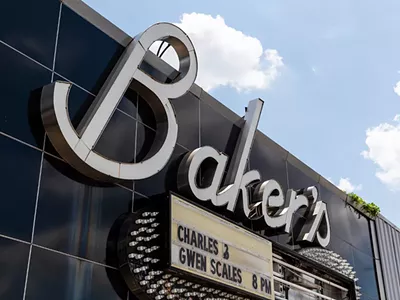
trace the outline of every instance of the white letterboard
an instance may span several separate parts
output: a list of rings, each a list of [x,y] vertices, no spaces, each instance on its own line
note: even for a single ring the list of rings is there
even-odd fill
[[[246,230],[208,212],[171,194],[171,266],[226,285],[238,288],[246,292],[269,299],[274,299],[273,292],[274,288],[273,281],[272,252],[272,246],[270,242]]]

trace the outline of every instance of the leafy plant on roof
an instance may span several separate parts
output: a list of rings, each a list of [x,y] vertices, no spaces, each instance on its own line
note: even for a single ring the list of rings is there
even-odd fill
[[[380,208],[374,203],[368,203],[355,193],[349,193],[348,195],[353,203],[357,205],[359,207],[367,214],[372,217],[376,217],[380,212]]]

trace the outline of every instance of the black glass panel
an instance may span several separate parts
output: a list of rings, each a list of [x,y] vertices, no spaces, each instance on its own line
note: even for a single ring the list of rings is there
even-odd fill
[[[48,0],[42,0],[40,1],[5,1],[0,1],[0,39],[20,51],[52,69],[57,28],[60,5],[60,1]],[[7,63],[7,58],[3,60]],[[20,68],[15,70],[21,71]]]
[[[266,237],[270,240],[277,242],[283,246],[293,249],[298,249],[300,248],[299,244],[297,240],[299,234],[302,228],[305,223],[305,218],[297,214],[293,214],[292,220],[290,225],[289,232],[286,232],[285,226],[278,228],[270,228],[265,224],[264,217],[256,221],[252,221],[253,225],[252,226],[253,230]]]
[[[213,147],[218,150],[227,154],[230,159],[233,154],[236,143],[240,133],[240,128],[230,121],[223,116],[218,113],[212,108],[208,105],[200,101],[201,141],[201,146],[209,146]]]
[[[137,119],[142,123],[155,130],[157,129],[157,126],[154,113],[152,109],[148,103],[140,96],[138,98],[138,112]]]
[[[38,181],[40,168],[41,152],[7,137],[0,135],[0,148],[2,152],[0,156],[0,164],[1,168],[0,179],[0,188],[2,192],[1,198],[0,221],[0,233],[6,235],[27,241],[31,241],[32,228]]]
[[[119,111],[115,111],[99,140],[95,148],[95,151],[100,154],[109,159],[121,162],[131,163],[134,162],[135,148],[136,120],[129,116]]]
[[[356,249],[353,249],[355,265],[356,277],[359,278],[357,283],[361,288],[361,293],[369,297],[374,298],[378,298],[378,293],[374,261],[372,257]]]
[[[111,269],[64,255],[39,248],[33,247],[28,280],[26,300],[48,299],[71,300],[71,299],[94,300],[114,300],[127,299],[127,289],[121,285],[113,284],[115,278],[119,278],[119,274],[117,270]]]
[[[134,196],[133,203],[133,207],[132,211],[136,211],[141,209],[145,207],[149,203],[147,202],[152,200],[144,195],[140,195],[142,194],[135,193]]]
[[[350,208],[348,204],[338,196],[326,188],[320,185],[320,194],[321,198],[327,205],[327,209],[329,217],[331,228],[331,232],[338,235],[342,239],[350,244],[351,244],[354,237],[351,228],[351,223],[349,217],[349,210]]]
[[[353,268],[355,267],[353,253],[353,247],[348,243],[344,241],[338,236],[331,232],[331,237],[330,242],[326,249],[328,249],[338,254],[343,258],[346,259]]]
[[[190,93],[186,93],[185,95],[177,99],[170,100],[174,108],[177,120],[178,126],[178,137],[177,142],[181,145],[189,149],[195,149],[199,147],[199,99]]]
[[[263,142],[261,135],[257,134],[255,139],[253,145],[250,156],[250,169],[258,170],[260,172],[262,181],[273,179],[279,182],[285,194],[288,188],[287,175],[286,162],[284,158],[280,152],[276,151]]]
[[[0,299],[15,300],[23,299],[24,288],[27,266],[29,250],[29,245],[3,238],[0,238],[0,280],[1,284],[0,287]]]
[[[360,298],[360,300],[379,300],[379,298],[372,298],[366,295],[362,294]]]
[[[82,182],[78,182],[79,174],[71,172],[71,168],[63,162],[45,155],[38,205],[34,242],[40,245],[77,256],[100,262],[105,264],[106,247],[109,231],[112,225],[121,214],[131,211],[132,192],[123,188],[115,186],[90,186]],[[68,176],[73,176],[71,180]]]
[[[283,246],[287,247],[291,249],[298,249],[300,248],[297,242],[297,237],[301,229],[305,222],[304,218],[298,215],[294,214],[292,220],[292,222],[290,226],[289,233],[285,231],[285,227],[283,226],[279,228],[269,228],[264,222],[263,218],[257,221],[252,221],[253,225],[253,230],[269,239],[278,243]]]
[[[61,18],[56,64],[55,68],[56,72],[95,94],[97,93],[120,56],[124,48],[119,44],[87,21],[65,6],[63,6]]]
[[[178,171],[179,164],[184,154],[188,151],[178,145],[176,145],[172,155],[166,166],[157,174],[147,179],[139,180],[135,182],[135,191],[140,193],[149,197],[171,191],[177,191],[176,183]],[[142,124],[138,124],[138,126],[143,126]]]
[[[128,88],[118,107],[118,109],[119,109],[125,113],[137,119],[138,94],[136,92]]]
[[[0,123],[0,131],[4,132],[28,143],[42,148],[44,133],[40,113],[40,102],[41,88],[50,82],[51,78],[51,72],[39,65],[0,43],[0,68],[4,73],[0,82],[1,98],[0,105],[0,109],[2,116]]]
[[[348,210],[348,218],[350,222],[350,230],[352,237],[351,244],[357,249],[361,251],[370,256],[373,256],[372,245],[370,233],[369,222],[366,217],[359,213],[354,208],[350,207]]]
[[[379,298],[372,298],[366,295],[361,295],[360,300],[379,300]]]
[[[278,242],[283,245],[293,248],[297,243],[297,237],[301,230],[305,222],[305,219],[301,216],[294,214],[292,218],[292,222],[290,226],[290,230],[288,234],[284,231],[284,227],[277,229],[278,237]]]
[[[289,184],[289,188],[294,190],[298,190],[309,187],[314,186],[318,189],[318,193],[320,190],[319,183],[295,166],[293,165],[289,162],[287,162],[288,178]],[[304,216],[305,212],[307,208],[305,207],[301,207],[296,213],[302,216]],[[319,195],[318,200],[321,200],[321,195]]]
[[[137,133],[136,144],[135,161],[138,162],[142,161],[148,158],[149,155],[151,155],[150,151],[155,141],[156,134],[155,130],[144,125],[140,123],[137,123]]]
[[[288,162],[287,164],[288,174],[289,185],[291,189],[297,190],[313,186],[315,186],[319,189],[319,185],[317,181],[310,177],[304,172],[300,170],[300,169]]]

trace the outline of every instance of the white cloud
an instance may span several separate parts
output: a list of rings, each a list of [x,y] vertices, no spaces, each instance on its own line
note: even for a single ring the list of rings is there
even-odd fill
[[[399,97],[400,95],[400,81],[398,81],[394,87],[394,91]]]
[[[264,49],[260,41],[256,38],[247,35],[227,25],[222,17],[218,15],[214,18],[213,16],[199,13],[182,14],[179,24],[176,24],[186,32],[191,39],[196,50],[199,65],[198,76],[196,82],[198,84],[207,91],[222,86],[227,86],[232,87],[239,91],[245,91],[257,89],[266,89],[279,75],[280,71],[284,65],[283,61],[277,50],[273,49]],[[177,56],[171,48],[165,52],[163,58],[175,68],[178,64]],[[153,46],[152,51],[157,53],[157,48]]]
[[[338,188],[348,193],[350,193],[361,190],[362,189],[362,185],[361,184],[357,185],[355,185],[351,183],[349,178],[340,178],[338,186]]]
[[[394,118],[395,124],[383,123],[378,125],[378,126],[367,129],[366,134],[366,142],[368,149],[362,152],[363,157],[374,162],[378,167],[376,174],[377,177],[392,190],[400,190],[400,115],[396,115]]]

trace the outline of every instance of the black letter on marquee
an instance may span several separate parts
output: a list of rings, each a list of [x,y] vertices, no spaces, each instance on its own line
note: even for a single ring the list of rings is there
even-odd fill
[[[184,254],[185,250],[184,248],[180,248],[179,251],[179,259],[182,264],[185,264],[186,260],[186,258]]]
[[[182,238],[181,234],[183,231],[183,227],[180,225],[178,225],[178,237],[179,241],[183,242],[183,236]]]
[[[254,289],[257,289],[258,287],[257,280],[257,276],[254,274],[253,273],[252,280],[252,284]]]

